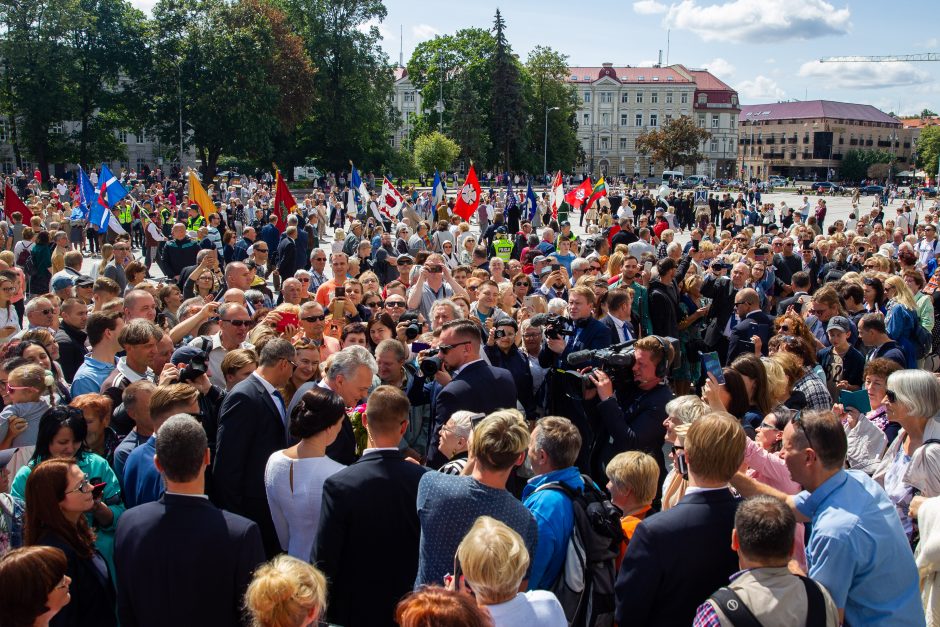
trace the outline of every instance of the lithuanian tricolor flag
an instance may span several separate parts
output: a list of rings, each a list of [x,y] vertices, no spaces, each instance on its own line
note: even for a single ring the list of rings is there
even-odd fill
[[[594,186],[591,194],[585,207],[585,211],[591,207],[593,203],[601,197],[607,196],[607,187],[603,176],[602,175]]]

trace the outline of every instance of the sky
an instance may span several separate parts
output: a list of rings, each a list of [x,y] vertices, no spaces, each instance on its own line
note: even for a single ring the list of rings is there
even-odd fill
[[[387,18],[376,25],[382,36],[382,46],[395,64],[403,47],[405,64],[417,43],[467,27],[491,27],[496,8],[500,8],[507,25],[507,38],[523,60],[536,45],[547,45],[568,56],[570,66],[599,66],[602,62],[639,66],[655,64],[661,48],[666,63],[668,34],[668,62],[695,68],[706,68],[738,91],[743,104],[822,99],[871,104],[884,111],[913,116],[925,108],[940,112],[940,62],[818,63],[824,56],[895,55],[940,52],[940,39],[935,28],[937,0],[914,0],[893,3],[876,0],[687,0],[628,0],[603,6],[574,4],[557,0],[512,0],[497,4],[477,1],[452,5],[431,0],[386,0]],[[134,5],[148,11],[156,0],[131,0]]]

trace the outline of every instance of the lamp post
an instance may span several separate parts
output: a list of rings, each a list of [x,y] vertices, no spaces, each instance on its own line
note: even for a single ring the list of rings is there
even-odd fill
[[[545,107],[545,117],[544,128],[545,132],[544,136],[543,157],[543,180],[546,180],[547,174],[547,129],[548,115],[550,111],[560,110],[560,107]]]

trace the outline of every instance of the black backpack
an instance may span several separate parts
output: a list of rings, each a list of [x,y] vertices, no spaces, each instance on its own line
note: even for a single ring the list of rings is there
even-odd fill
[[[584,490],[579,492],[560,482],[546,483],[535,490],[553,490],[565,494],[572,502],[574,518],[573,532],[568,542],[565,562],[558,579],[551,588],[564,609],[570,627],[606,627],[613,626],[615,605],[614,586],[617,574],[615,564],[624,537],[620,521],[621,513],[587,475],[582,475]]]

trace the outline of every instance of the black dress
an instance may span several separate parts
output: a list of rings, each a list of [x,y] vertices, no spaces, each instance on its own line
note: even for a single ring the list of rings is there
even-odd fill
[[[37,544],[61,549],[67,557],[67,575],[72,579],[70,587],[71,600],[50,622],[50,627],[84,627],[93,625],[97,627],[117,627],[115,588],[106,561],[96,548],[90,558],[81,557],[67,540],[56,534],[50,532],[42,536]]]

